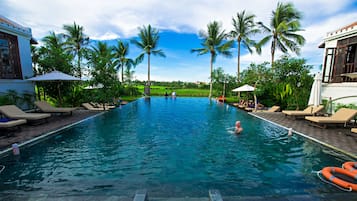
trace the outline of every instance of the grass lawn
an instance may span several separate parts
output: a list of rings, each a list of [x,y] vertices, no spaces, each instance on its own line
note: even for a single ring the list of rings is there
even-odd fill
[[[175,91],[177,96],[199,97],[208,97],[209,91],[208,89],[198,89],[188,88],[174,89],[169,87],[161,86],[151,86],[151,90],[150,92],[152,96],[164,96],[166,91],[169,95],[174,91]],[[140,85],[136,87],[140,90],[138,91],[143,94],[144,92],[144,86],[142,85]]]

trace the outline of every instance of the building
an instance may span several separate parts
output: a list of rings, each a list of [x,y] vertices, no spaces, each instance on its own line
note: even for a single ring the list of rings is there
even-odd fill
[[[349,104],[351,103],[357,105],[357,50],[356,52],[357,44],[357,22],[354,22],[335,31],[329,32],[322,43],[318,48],[324,48],[324,55],[322,75],[322,82],[321,95],[323,99],[330,99],[335,103]]]
[[[30,28],[24,27],[0,15],[0,96],[8,92],[8,90],[13,90],[17,92],[17,94],[21,95],[25,93],[30,94],[34,94],[34,84],[26,79],[34,76],[32,66],[31,49],[30,44],[36,44],[36,41],[32,37],[32,33]]]

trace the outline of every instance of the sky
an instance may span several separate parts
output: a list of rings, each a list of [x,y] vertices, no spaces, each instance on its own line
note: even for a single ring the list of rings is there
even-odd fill
[[[32,36],[39,41],[51,31],[58,33],[63,33],[62,25],[75,23],[84,27],[84,33],[92,39],[106,41],[110,44],[114,44],[117,39],[128,41],[138,35],[138,28],[148,24],[160,30],[159,49],[162,49],[166,56],[165,58],[155,56],[151,57],[151,80],[162,81],[187,81],[192,82],[201,81],[208,82],[210,72],[210,54],[199,56],[189,50],[200,47],[201,40],[198,36],[198,32],[207,30],[207,24],[217,20],[228,33],[232,28],[232,17],[236,16],[238,12],[244,11],[256,15],[255,21],[261,21],[268,26],[272,11],[276,8],[278,1],[274,0],[169,0],[90,0],[0,0],[0,14],[11,20],[32,29]],[[292,57],[306,59],[306,63],[313,66],[312,73],[319,72],[323,59],[323,50],[317,47],[328,33],[356,21],[357,17],[357,0],[292,0],[293,5],[304,15],[301,21],[303,31],[299,33],[304,36],[306,40],[300,54],[290,53]],[[241,54],[241,70],[245,69],[252,63],[260,63],[271,60],[270,45],[263,46],[261,56],[255,53],[251,54],[243,48]],[[233,57],[229,58],[218,56],[213,68],[222,67],[225,73],[236,76],[237,70],[237,45],[232,49]],[[140,80],[147,80],[147,61],[146,56],[144,61],[135,68],[134,78]],[[129,57],[134,58],[142,52],[131,43]],[[279,58],[283,54],[277,50],[275,58]],[[258,40],[264,35],[260,34],[253,37]]]

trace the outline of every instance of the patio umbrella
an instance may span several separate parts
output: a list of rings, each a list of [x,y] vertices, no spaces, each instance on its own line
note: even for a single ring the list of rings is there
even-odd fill
[[[311,89],[309,101],[308,100],[308,105],[312,105],[317,106],[321,104],[321,86],[322,78],[320,73],[317,73],[314,78],[314,81]]]
[[[54,71],[41,75],[27,79],[27,80],[37,82],[43,81],[52,82],[58,82],[58,96],[60,104],[61,102],[60,84],[61,82],[70,81],[79,81],[82,79],[73,76],[71,75],[66,74],[62,72],[54,70],[56,71]]]
[[[255,89],[255,88],[247,84],[246,84],[242,86],[234,89],[231,91],[236,92],[241,92],[254,91]]]
[[[246,84],[242,86],[234,89],[231,91],[236,92],[250,92],[255,90],[255,87],[251,86],[247,84]],[[257,99],[255,93],[254,96],[255,110],[257,107]]]

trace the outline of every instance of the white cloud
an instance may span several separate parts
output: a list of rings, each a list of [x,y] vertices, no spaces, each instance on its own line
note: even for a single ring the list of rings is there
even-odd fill
[[[102,1],[94,0],[89,2],[86,0],[34,0],[30,1],[26,0],[3,0],[0,10],[2,14],[14,20],[22,23],[26,26],[32,27],[35,38],[41,38],[50,31],[60,31],[63,24],[71,24],[74,20],[78,24],[84,26],[88,35],[98,38],[105,39],[108,32],[125,37],[130,37],[136,35],[138,27],[149,23],[158,28],[171,30],[179,32],[191,32],[196,33],[201,29],[205,29],[208,22],[215,20],[222,22],[226,30],[231,29],[231,18],[238,12],[244,9],[257,15],[257,20],[267,23],[271,16],[271,12],[276,6],[278,0],[268,1],[262,1],[254,0],[248,1],[238,0],[213,0],[209,1],[201,0],[182,0],[178,1],[174,0],[133,0],[129,1],[123,0],[110,0]],[[335,0],[327,1],[323,0],[313,1],[304,1],[294,0],[296,6],[309,17],[319,14],[335,12],[348,3],[348,0]]]
[[[163,30],[169,30],[181,33],[196,33],[200,30],[205,30],[207,25],[211,21],[216,20],[222,23],[224,29],[231,30],[231,18],[238,12],[245,10],[257,16],[256,20],[268,25],[272,11],[276,7],[278,0],[263,1],[259,0],[252,0],[248,1],[242,0],[167,0],[107,0],[103,1],[95,0],[50,0],[1,0],[0,13],[18,23],[31,28],[35,38],[40,39],[50,32],[48,31],[63,32],[62,24],[72,24],[74,21],[85,28],[85,33],[93,39],[104,40],[119,38],[128,38],[137,35],[138,27],[148,24]],[[322,50],[317,47],[328,32],[353,22],[357,19],[355,0],[317,0],[311,1],[293,0],[294,5],[303,13],[302,25],[305,30],[302,34],[306,39],[306,43],[301,52],[301,57],[306,58],[309,64],[318,65],[322,62]],[[271,60],[270,49],[268,44],[263,49],[261,55],[253,54],[245,54],[241,56],[241,65],[243,69],[251,63],[260,63]],[[215,66],[224,66],[230,74],[236,71],[236,58],[218,60]],[[156,66],[159,70],[152,75],[152,79],[165,80],[172,75],[164,70],[168,67],[161,64]],[[193,73],[183,68],[171,77],[176,81],[178,76],[188,79]],[[196,72],[191,81],[198,79],[207,80],[208,70],[194,71]],[[196,59],[188,65],[203,66],[207,69],[206,63],[201,59]],[[136,76],[144,80],[148,79],[146,73],[140,71],[138,66]],[[181,56],[175,56],[175,52],[167,49],[168,59],[177,59]],[[283,53],[277,50],[275,59]],[[179,66],[184,64],[176,64]]]

